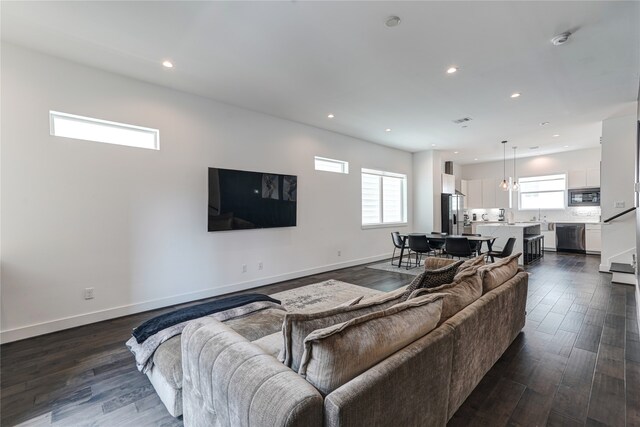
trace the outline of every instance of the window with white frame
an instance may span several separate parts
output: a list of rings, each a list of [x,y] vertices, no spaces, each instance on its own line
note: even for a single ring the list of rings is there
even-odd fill
[[[406,223],[407,219],[407,202],[406,193],[407,179],[406,175],[382,171],[367,169],[362,169],[362,226],[369,226],[391,224]]]
[[[50,134],[54,136],[70,138],[140,148],[159,150],[159,130],[87,117],[54,111],[50,111]]]
[[[326,158],[315,156],[315,170],[345,174],[349,174],[349,165],[347,161],[344,161]]]
[[[519,210],[559,209],[565,209],[566,183],[566,174],[557,174],[553,175],[522,178],[519,179],[520,188],[519,191]]]

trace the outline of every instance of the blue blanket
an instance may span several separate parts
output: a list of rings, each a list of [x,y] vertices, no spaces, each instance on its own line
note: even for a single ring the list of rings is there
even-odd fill
[[[260,294],[242,294],[214,301],[191,306],[158,316],[148,320],[133,330],[132,335],[140,345],[149,337],[164,329],[186,321],[195,319],[215,313],[231,309],[255,302],[261,302],[265,301],[280,304],[281,302],[266,295]]]

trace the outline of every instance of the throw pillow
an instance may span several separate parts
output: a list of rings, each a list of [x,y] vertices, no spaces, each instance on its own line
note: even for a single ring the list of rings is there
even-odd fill
[[[420,288],[433,288],[453,282],[455,276],[460,265],[464,262],[460,260],[435,270],[426,270],[414,279],[407,288],[404,294],[403,300],[408,299],[412,292]]]
[[[479,256],[464,261],[460,266],[458,270],[458,274],[463,272],[464,271],[469,268],[477,268],[482,266],[485,265],[485,256],[483,255],[479,255]]]
[[[435,328],[440,318],[442,307],[442,296],[435,294],[416,298],[396,305],[386,310],[374,312],[330,327],[317,330],[309,334],[304,341],[304,352],[298,373],[302,376],[325,396],[375,365],[428,333]]]
[[[430,257],[425,258],[424,266],[425,270],[436,270],[456,262],[454,259],[450,258]]]
[[[416,290],[410,295],[409,300],[425,295],[437,293],[443,295],[443,305],[440,323],[442,323],[481,297],[483,289],[482,284],[482,280],[477,267],[473,267],[458,273],[452,283],[433,288],[421,288]]]
[[[375,311],[381,311],[394,305],[401,300],[402,295],[395,291],[389,293],[378,295],[362,301],[358,304],[344,307],[337,307],[327,310],[315,312],[286,312],[282,325],[283,347],[277,358],[294,371],[298,370],[304,349],[304,340],[311,332],[353,319]]]
[[[479,272],[482,276],[483,288],[483,293],[491,291],[504,283],[516,275],[518,271],[518,259],[521,255],[521,253],[515,254],[479,268]]]

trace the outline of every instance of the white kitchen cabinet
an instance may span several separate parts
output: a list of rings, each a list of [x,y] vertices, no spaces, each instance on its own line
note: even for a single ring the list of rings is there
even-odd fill
[[[552,230],[548,231],[541,231],[541,233],[544,237],[544,249],[546,250],[555,251],[556,249],[556,239],[555,230]]]
[[[494,180],[495,196],[495,204],[494,208],[498,208],[509,209],[509,191],[505,191],[498,187],[500,183],[503,180]]]
[[[568,176],[568,188],[572,189],[575,188],[581,188],[587,186],[587,170],[575,170],[573,171],[569,171]]]
[[[443,172],[442,177],[442,193],[449,194],[455,194],[455,175],[445,174]]]
[[[586,170],[586,186],[589,187],[600,187],[600,169],[598,168],[590,168]]]
[[[468,190],[466,200],[467,198],[467,207],[471,209],[483,207],[482,202],[482,182],[481,178],[476,180],[467,180],[467,188]]]
[[[585,241],[586,251],[589,253],[601,253],[601,224],[586,224]]]
[[[492,208],[496,208],[496,195],[497,185],[494,179],[482,179],[482,208],[488,209]]]
[[[468,199],[469,195],[468,190],[468,181],[466,180],[461,180],[461,191],[466,197],[463,198],[464,202],[463,203],[463,208],[466,209],[468,208]]]

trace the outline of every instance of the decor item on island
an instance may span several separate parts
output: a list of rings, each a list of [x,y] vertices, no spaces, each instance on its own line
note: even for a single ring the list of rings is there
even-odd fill
[[[297,226],[297,177],[292,175],[283,175],[267,173],[216,168],[209,168],[208,175],[209,192],[208,197],[208,231],[217,231]]]
[[[499,185],[499,189],[500,188],[504,191],[508,191],[509,189],[509,184],[506,178],[506,146],[507,142],[506,140],[501,142],[503,145],[503,179]]]

